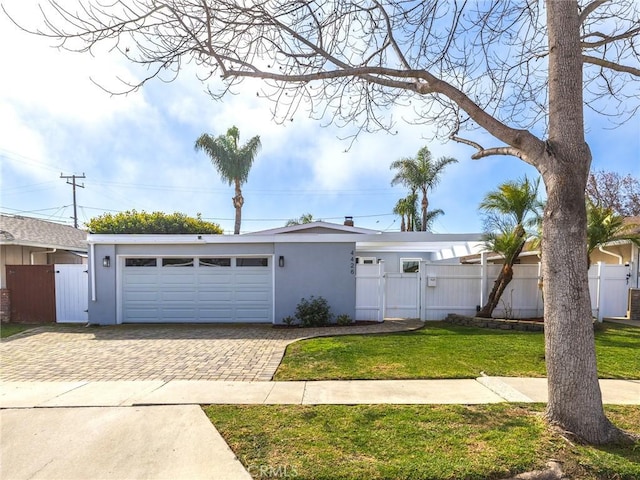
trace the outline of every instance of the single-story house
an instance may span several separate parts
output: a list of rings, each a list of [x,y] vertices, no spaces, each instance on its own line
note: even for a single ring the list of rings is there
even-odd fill
[[[177,323],[258,322],[280,324],[283,318],[294,314],[299,300],[313,296],[326,298],[334,315],[346,314],[356,320],[356,264],[377,264],[383,261],[386,272],[413,272],[421,261],[459,263],[458,257],[481,251],[480,234],[435,234],[427,232],[402,232],[388,233],[354,227],[348,220],[344,225],[316,222],[241,235],[119,235],[89,234],[89,324],[147,323]]]
[[[52,266],[56,264],[87,264],[87,232],[69,226],[39,219],[15,215],[0,215],[0,320],[4,321],[24,319],[34,319],[47,318],[41,321],[55,321],[55,308],[53,267],[44,270],[42,266]],[[43,314],[37,311],[42,306]]]

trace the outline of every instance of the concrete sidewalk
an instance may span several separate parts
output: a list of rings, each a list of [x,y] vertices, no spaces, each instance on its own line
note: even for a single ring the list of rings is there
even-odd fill
[[[0,382],[0,478],[9,480],[44,479],[193,479],[248,480],[251,476],[206,417],[199,404],[282,404],[303,405],[326,404],[474,404],[508,402],[545,402],[547,394],[546,378],[481,377],[476,379],[440,380],[272,382],[192,381],[177,380],[161,381]],[[600,380],[604,402],[614,404],[640,404],[640,380]]]
[[[198,480],[202,479],[231,480],[252,480],[250,475],[212,425],[200,407],[195,405],[138,407],[9,409],[0,411],[1,444],[0,457],[0,478],[5,480],[48,479],[83,480],[94,479],[145,479]]]
[[[159,380],[145,381],[12,382],[0,382],[0,408],[93,407],[206,404],[301,404],[305,405],[324,404],[477,404],[507,402],[547,402],[547,382],[545,378],[491,377],[486,376],[475,379],[431,380],[374,380],[269,382]],[[604,404],[640,404],[640,380],[600,379]]]

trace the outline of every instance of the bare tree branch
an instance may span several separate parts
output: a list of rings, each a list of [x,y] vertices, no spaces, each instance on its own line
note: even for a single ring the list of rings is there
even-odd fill
[[[611,62],[604,59],[586,55],[582,55],[583,62],[593,64],[619,72],[628,73],[635,76],[640,76],[640,69]]]
[[[596,10],[599,7],[610,1],[611,0],[593,0],[590,4],[586,5],[582,11],[579,16],[579,20],[580,24],[583,24],[592,12]]]
[[[591,32],[583,38],[583,42],[581,42],[582,49],[587,49],[600,47],[620,40],[632,38],[640,32],[640,26],[617,35],[609,36],[611,35],[606,35],[600,32]],[[585,42],[586,38],[590,38],[591,37],[596,37],[602,39],[594,42]]]
[[[458,136],[452,135],[450,139],[459,143],[466,144],[475,148],[479,151],[471,156],[472,160],[476,160],[490,156],[497,155],[513,156],[525,161],[525,156],[522,151],[512,147],[497,147],[486,149],[482,147],[479,143]]]

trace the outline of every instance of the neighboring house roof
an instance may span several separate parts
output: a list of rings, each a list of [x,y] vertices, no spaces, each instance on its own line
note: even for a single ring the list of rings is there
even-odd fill
[[[65,225],[29,217],[4,215],[0,215],[0,245],[16,245],[46,248],[52,248],[81,252],[87,252],[87,232]]]
[[[640,234],[640,216],[624,217],[624,224],[633,226],[630,233]],[[541,256],[540,248],[532,248],[531,241],[528,241],[518,258],[530,256]],[[461,257],[461,263],[467,263],[472,264],[481,262],[481,258],[479,253],[474,254]],[[615,240],[617,241],[608,242],[600,246],[605,247],[615,245],[619,245],[631,243],[629,240]],[[491,261],[500,260],[504,258],[502,255],[492,252],[488,252],[487,260]]]
[[[380,231],[370,229],[362,228],[340,224],[336,224],[322,221],[316,221],[308,223],[271,229],[245,234],[246,235],[265,235],[278,234],[301,233],[327,234],[346,233],[373,234],[378,233]]]

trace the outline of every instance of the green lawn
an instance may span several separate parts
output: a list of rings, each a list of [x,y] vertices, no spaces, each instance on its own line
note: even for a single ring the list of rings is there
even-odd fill
[[[546,375],[544,360],[544,333],[509,331],[457,326],[441,322],[427,322],[425,327],[416,331],[392,334],[354,335],[316,338],[297,342],[290,345],[275,376],[274,380],[378,379],[477,378],[482,371],[488,375],[541,377]],[[604,378],[640,378],[640,328],[615,324],[599,325],[596,334],[596,348],[598,359],[599,377]]]
[[[479,479],[499,479],[543,467],[549,458],[562,460],[565,473],[584,480],[606,479],[627,480],[640,478],[640,445],[599,448],[572,445],[561,439],[547,428],[541,416],[543,405],[494,404],[477,406],[447,405],[421,405],[399,406],[382,405],[278,406],[209,406],[204,408],[207,415],[254,478],[334,479]],[[606,407],[609,417],[620,427],[640,432],[640,406]]]
[[[16,334],[29,329],[34,328],[34,325],[7,324],[2,324],[0,327],[0,338],[5,338]]]

